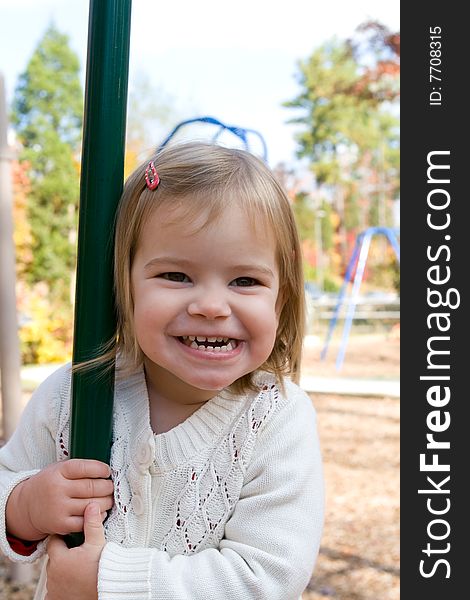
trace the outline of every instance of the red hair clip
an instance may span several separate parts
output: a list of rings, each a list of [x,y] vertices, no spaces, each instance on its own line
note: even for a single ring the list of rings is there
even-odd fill
[[[158,186],[160,182],[160,179],[155,167],[155,166],[152,160],[148,165],[145,172],[145,179],[147,187],[151,190],[155,190]]]

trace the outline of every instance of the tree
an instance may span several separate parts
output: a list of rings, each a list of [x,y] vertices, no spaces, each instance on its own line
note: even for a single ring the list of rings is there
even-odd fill
[[[31,227],[27,217],[27,200],[30,189],[30,182],[27,176],[26,171],[16,159],[12,163],[12,173],[13,193],[14,197],[13,208],[14,236],[17,279],[24,278],[24,274],[33,259],[31,248],[32,242]]]
[[[390,32],[387,27],[376,21],[366,21],[357,27],[354,37],[345,41],[353,56],[363,68],[362,74],[356,86],[356,91],[380,101],[394,101],[399,97],[400,49],[400,34],[396,32]]]
[[[78,58],[69,46],[68,38],[51,25],[41,39],[16,87],[13,105],[13,122],[21,145],[20,162],[28,177],[31,186],[27,196],[27,216],[30,226],[32,242],[32,260],[25,268],[25,276],[31,284],[46,282],[53,297],[69,300],[70,294],[70,280],[76,258],[75,237],[79,191],[79,166],[78,157],[83,111],[83,97],[79,76],[80,66]]]
[[[347,239],[354,239],[356,230],[368,225],[388,225],[391,200],[397,197],[399,176],[398,115],[399,34],[390,32],[379,23],[371,22],[360,26],[352,39],[344,41],[333,39],[315,50],[309,58],[299,63],[298,80],[302,91],[292,100],[285,103],[286,107],[297,110],[298,116],[290,120],[301,126],[298,138],[298,156],[308,158],[318,186],[333,203],[340,217],[339,230],[344,265],[348,257]]]

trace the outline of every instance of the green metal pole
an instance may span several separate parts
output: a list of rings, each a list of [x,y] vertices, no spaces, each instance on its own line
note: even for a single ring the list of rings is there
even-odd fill
[[[131,0],[90,0],[83,144],[81,170],[77,276],[76,286],[73,363],[77,364],[97,356],[102,346],[115,335],[116,323],[113,293],[113,232],[116,207],[122,191],[123,179],[131,14]],[[109,463],[111,442],[114,383],[114,373],[101,367],[75,373],[72,377],[72,392],[70,458],[93,458]],[[78,545],[82,540],[81,536],[72,536],[75,543],[69,545]]]

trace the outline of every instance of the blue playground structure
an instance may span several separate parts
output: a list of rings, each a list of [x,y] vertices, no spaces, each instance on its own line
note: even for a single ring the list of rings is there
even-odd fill
[[[359,295],[359,291],[362,280],[372,238],[375,235],[384,235],[391,245],[395,253],[398,262],[400,262],[400,249],[396,231],[395,229],[384,227],[370,227],[359,234],[356,239],[355,245],[344,276],[344,281],[339,293],[338,298],[333,315],[331,319],[324,346],[321,353],[321,360],[325,360],[327,353],[329,344],[338,320],[339,313],[345,297],[347,289],[355,267],[356,269],[351,293],[348,299],[347,313],[345,320],[340,348],[336,360],[336,369],[340,370],[344,362],[345,352]]]
[[[212,125],[219,127],[212,139],[213,142],[217,141],[223,131],[228,131],[240,139],[243,143],[246,150],[249,150],[249,135],[254,135],[258,137],[262,147],[262,157],[265,162],[267,162],[267,147],[264,138],[258,131],[237,126],[228,125],[215,118],[208,116],[203,117],[197,117],[180,122],[170,133],[159,146],[159,150],[166,146],[179,130],[186,126],[197,123]]]

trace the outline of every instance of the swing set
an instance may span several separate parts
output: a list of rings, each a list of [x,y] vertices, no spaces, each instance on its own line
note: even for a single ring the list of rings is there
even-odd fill
[[[400,249],[396,233],[394,229],[385,227],[370,227],[357,236],[353,251],[345,272],[344,281],[339,293],[336,305],[329,326],[324,346],[320,356],[321,360],[325,360],[327,353],[329,344],[335,328],[337,324],[340,311],[344,301],[347,300],[347,311],[344,325],[342,338],[336,361],[336,369],[340,370],[343,364],[345,355],[346,348],[359,296],[359,292],[363,277],[366,263],[372,238],[377,235],[384,235],[394,250],[398,262],[400,262]],[[355,267],[355,273],[351,292],[346,300],[346,293]]]
[[[215,118],[208,116],[204,117],[198,117],[182,121],[175,127],[159,146],[158,150],[164,148],[176,135],[181,129],[189,125],[200,123],[208,125],[214,125],[218,128],[212,138],[212,142],[216,142],[224,131],[228,132],[239,138],[243,143],[245,149],[250,150],[249,142],[250,136],[256,136],[261,144],[262,152],[262,158],[266,163],[268,159],[266,142],[263,137],[258,131],[237,126],[228,125]]]

